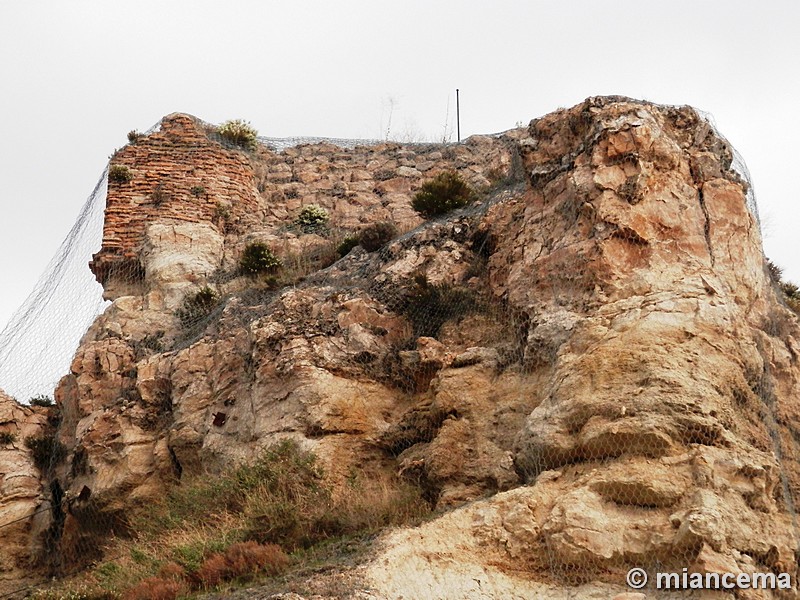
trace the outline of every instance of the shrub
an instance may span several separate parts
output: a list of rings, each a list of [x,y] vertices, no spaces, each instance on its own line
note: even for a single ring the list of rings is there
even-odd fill
[[[161,205],[169,199],[169,195],[166,193],[164,183],[158,183],[151,194],[150,199],[153,205],[157,206]]]
[[[210,314],[210,313],[219,300],[217,293],[212,289],[207,286],[197,292],[185,298],[181,307],[176,311],[176,315],[184,326],[190,326]]]
[[[246,518],[246,538],[263,543],[280,543],[286,547],[293,548],[310,545],[319,539],[320,532],[316,525],[325,513],[330,501],[330,491],[322,482],[322,472],[316,461],[316,456],[301,449],[295,442],[284,441],[266,450],[258,462],[251,466],[241,468],[237,474],[238,487],[246,492],[239,497],[241,509]]]
[[[417,192],[412,200],[412,207],[424,217],[429,218],[444,214],[450,211],[464,206],[470,203],[474,197],[473,191],[458,173],[451,171],[441,173],[431,180],[423,184],[419,192]]]
[[[796,284],[789,282],[781,282],[780,288],[784,295],[787,305],[796,313],[800,316],[800,289]]]
[[[782,294],[788,307],[800,316],[800,289],[796,284],[783,280],[783,269],[770,260],[767,260],[767,269],[771,280],[778,288]]]
[[[204,187],[203,186],[195,185],[190,188],[190,193],[194,196],[199,198],[199,197],[204,195],[206,191]]]
[[[343,257],[347,255],[352,249],[359,245],[359,238],[355,236],[346,236],[342,241],[337,247],[336,252],[339,257]]]
[[[237,577],[246,576],[259,571],[264,571],[271,575],[275,575],[281,572],[289,563],[289,558],[277,544],[259,544],[252,541],[234,544],[225,551],[225,558],[232,576]]]
[[[766,264],[769,276],[773,283],[780,284],[782,279],[783,272],[782,268],[770,260],[767,260],[767,264]]]
[[[163,579],[170,579],[180,581],[186,578],[187,574],[184,568],[180,565],[173,561],[169,561],[161,566],[158,572],[158,576]]]
[[[217,202],[215,206],[214,216],[218,219],[225,220],[229,219],[231,216],[231,211],[229,206],[223,203]]]
[[[25,439],[25,445],[31,450],[34,463],[40,471],[44,471],[48,469],[53,465],[60,463],[66,456],[66,448],[61,442],[57,440],[53,434],[46,434],[37,436],[30,436]]]
[[[332,504],[323,519],[322,529],[329,534],[350,535],[366,532],[373,532],[383,527],[411,522],[430,512],[430,505],[422,498],[422,489],[406,481],[396,481],[391,485],[387,482],[361,477],[357,474],[348,479],[348,485],[340,493],[338,500]]]
[[[395,308],[409,319],[412,323],[414,336],[436,337],[442,325],[448,320],[454,317],[472,312],[479,307],[473,291],[465,288],[444,284],[435,285],[429,283],[425,275],[418,275],[404,297]]]
[[[127,183],[131,181],[133,177],[133,175],[128,167],[124,165],[115,164],[110,166],[108,176],[110,181],[121,183]]]
[[[126,591],[123,596],[123,600],[176,600],[179,596],[184,594],[187,590],[186,584],[172,579],[165,579],[157,577],[152,577],[142,581],[134,587]]]
[[[252,541],[232,544],[223,554],[217,553],[212,555],[204,561],[197,572],[197,577],[205,587],[214,587],[225,581],[236,579],[247,579],[261,571],[265,572],[270,575],[276,575],[283,571],[289,564],[289,558],[280,547],[274,544],[263,545]]]
[[[255,150],[257,146],[257,131],[247,122],[243,120],[228,120],[217,128],[217,132],[222,139],[234,145],[247,150]]]
[[[228,573],[227,564],[224,557],[220,554],[213,554],[203,562],[197,571],[197,576],[203,586],[207,588],[212,588],[220,584],[228,578]]]
[[[367,252],[375,252],[397,236],[397,229],[393,224],[386,222],[379,222],[370,225],[363,229],[360,234],[358,239],[359,243]]]
[[[134,144],[144,137],[142,133],[141,133],[136,130],[132,130],[128,132],[127,137],[129,143]]]
[[[52,407],[54,404],[53,400],[49,397],[44,395],[38,395],[30,398],[29,403],[31,406],[46,407]]]
[[[174,558],[185,567],[191,569],[198,568],[209,550],[220,553],[232,542],[249,539],[264,543],[281,543],[294,547],[302,544],[314,535],[315,529],[311,524],[324,514],[329,504],[330,494],[322,481],[322,473],[313,454],[302,450],[294,441],[284,441],[267,448],[253,464],[242,466],[217,478],[201,479],[174,489],[163,501],[148,509],[132,524],[132,528],[145,534],[160,534],[200,522],[210,522],[220,519],[223,514],[238,514],[242,524],[234,532],[238,539],[222,539],[222,543],[212,543],[206,539],[196,544],[185,545],[175,549]]]
[[[328,212],[323,208],[316,204],[312,204],[304,207],[295,221],[295,225],[299,227],[302,232],[307,233],[315,233],[323,231],[327,228],[327,225],[330,218]]]
[[[254,242],[246,246],[240,259],[239,266],[240,272],[245,275],[254,276],[264,273],[275,273],[281,266],[281,262],[264,242]]]
[[[0,432],[0,445],[6,445],[14,443],[17,439],[17,435],[11,432]]]
[[[791,282],[782,282],[781,289],[785,296],[790,299],[795,300],[800,299],[800,288],[795,284]]]

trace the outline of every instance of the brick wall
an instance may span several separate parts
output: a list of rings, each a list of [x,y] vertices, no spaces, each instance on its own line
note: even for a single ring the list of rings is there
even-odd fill
[[[390,221],[405,231],[423,222],[410,206],[412,197],[425,181],[446,170],[457,170],[476,190],[509,176],[513,169],[516,144],[512,142],[526,131],[515,129],[500,137],[476,136],[459,145],[386,143],[345,148],[327,143],[300,145],[276,153],[262,146],[252,153],[223,147],[201,122],[185,114],[173,114],[163,119],[160,131],[141,138],[116,153],[110,164],[128,167],[133,178],[128,182],[109,181],[102,248],[89,265],[100,283],[105,284],[112,271],[124,279],[140,276],[139,256],[148,221],[208,222],[228,233],[269,232],[284,236],[294,235],[287,228],[305,205],[317,204],[330,211],[332,227],[353,232],[374,221]]]
[[[223,220],[229,223],[240,223],[254,220],[259,208],[259,202],[251,159],[243,152],[226,148],[209,138],[202,124],[187,115],[173,114],[163,119],[160,131],[143,137],[117,152],[111,160],[111,166],[126,166],[133,177],[129,182],[109,181],[104,224],[102,248],[93,258],[90,267],[99,281],[104,284],[111,272],[117,269],[136,269],[147,223],[152,221],[208,222],[220,226]],[[222,219],[223,205],[228,214]]]

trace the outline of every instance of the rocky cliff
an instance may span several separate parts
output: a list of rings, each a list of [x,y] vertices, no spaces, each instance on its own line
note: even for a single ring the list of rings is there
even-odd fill
[[[42,475],[33,455],[33,450],[26,445],[26,440],[39,439],[48,428],[48,419],[45,410],[20,405],[0,390],[0,526],[0,540],[0,594],[4,594],[37,579],[28,569],[31,556],[41,552],[42,534],[42,524],[47,522],[50,505],[42,479]]]
[[[746,205],[747,183],[733,168],[731,147],[690,107],[664,107],[623,98],[596,98],[532,121],[529,127],[446,147],[387,144],[349,149],[324,144],[246,152],[226,147],[201,123],[183,114],[165,118],[160,130],[117,152],[111,164],[127,167],[131,180],[109,183],[104,241],[91,266],[113,303],[88,331],[56,393],[61,419],[56,436],[68,453],[43,484],[63,490],[66,509],[56,524],[59,560],[78,563],[101,556],[104,538],[125,529],[126,513],[192,476],[223,472],[279,439],[292,438],[318,455],[331,478],[342,482],[357,471],[393,486],[402,479],[418,487],[440,516],[418,527],[399,529],[380,538],[374,557],[346,573],[353,598],[607,598],[624,592],[627,569],[796,572],[797,534],[793,501],[800,486],[797,409],[800,378],[797,317],[785,307],[764,264],[758,222]],[[411,196],[432,176],[454,169],[482,194],[472,206],[426,222],[410,208]],[[404,233],[375,253],[357,247],[339,260],[331,250],[342,236],[377,221],[393,221]],[[253,279],[236,272],[241,251],[254,240],[266,243],[285,265],[283,278]],[[291,226],[303,205],[322,205],[331,216],[328,229],[311,232]],[[216,304],[189,325],[179,313],[188,298],[208,286]]]

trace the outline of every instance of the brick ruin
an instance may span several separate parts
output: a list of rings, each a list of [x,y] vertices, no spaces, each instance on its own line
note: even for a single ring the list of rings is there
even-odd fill
[[[251,220],[258,210],[259,202],[252,163],[245,153],[226,148],[220,143],[211,139],[207,130],[200,122],[185,114],[174,114],[163,118],[159,131],[140,138],[117,152],[111,160],[110,167],[126,167],[131,175],[130,181],[109,179],[101,250],[93,256],[90,267],[99,282],[104,284],[112,272],[125,272],[134,275],[139,271],[138,257],[144,238],[147,223],[157,219],[162,222],[209,222],[221,228],[223,221],[234,222]]]
[[[89,265],[99,282],[105,285],[112,274],[119,280],[135,280],[143,275],[139,257],[144,243],[148,222],[206,222],[224,234],[278,234],[286,239],[294,236],[286,227],[305,205],[318,204],[331,214],[331,225],[343,231],[356,231],[375,221],[391,221],[403,232],[423,222],[411,207],[411,199],[422,184],[444,170],[456,170],[478,191],[513,174],[517,145],[508,141],[525,135],[526,129],[512,130],[499,136],[474,136],[461,144],[404,144],[389,142],[362,145],[349,148],[325,142],[298,145],[276,152],[260,144],[252,153],[223,145],[212,128],[192,116],[176,113],[163,118],[159,131],[142,136],[113,155],[110,168],[126,167],[132,177],[129,182],[109,179],[102,246]]]

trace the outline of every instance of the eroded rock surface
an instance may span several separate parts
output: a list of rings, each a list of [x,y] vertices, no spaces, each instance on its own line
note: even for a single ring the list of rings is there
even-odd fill
[[[37,511],[48,506],[38,468],[34,463],[30,450],[25,444],[25,439],[40,436],[47,424],[47,417],[42,410],[20,405],[17,401],[0,391],[0,540],[0,594],[10,594],[36,579],[31,572],[32,559],[36,552],[37,541],[35,535]]]
[[[168,210],[147,204],[147,220],[134,219],[138,234],[116,235],[123,221],[107,222],[107,240],[94,266],[123,260],[140,265],[139,279],[126,287],[102,270],[116,300],[89,330],[56,394],[63,418],[58,435],[70,454],[54,475],[72,500],[60,548],[65,557],[97,546],[98,521],[112,528],[127,511],[188,476],[222,471],[286,436],[317,452],[335,479],[360,468],[377,476],[399,475],[417,484],[437,509],[451,511],[431,523],[386,535],[373,562],[351,573],[359,588],[377,598],[606,598],[625,593],[624,575],[631,566],[789,572],[796,576],[797,534],[792,505],[800,484],[797,460],[798,320],[780,301],[765,267],[758,224],[746,205],[747,183],[731,167],[732,149],[690,108],[663,107],[623,98],[595,98],[498,137],[473,139],[460,147],[420,148],[391,145],[350,150],[321,145],[235,158],[204,170],[235,169],[232,184],[252,210],[225,224],[226,191],[208,186],[188,220],[171,204]],[[332,227],[356,229],[368,222],[391,218],[407,232],[376,253],[356,250],[283,288],[237,275],[237,259],[247,241],[264,240],[284,261],[326,248],[326,237],[287,227],[302,206],[314,202],[330,209]],[[496,182],[474,206],[424,224],[408,205],[425,178],[454,167],[476,186]],[[147,139],[119,157],[144,179],[118,191],[122,203],[143,203],[165,149],[209,144],[183,116],[173,116],[152,143],[161,150],[146,154]],[[186,328],[173,312],[184,297],[209,284],[221,298],[205,320]],[[176,198],[194,201],[172,183],[162,184]],[[183,187],[201,180],[184,174]]]

